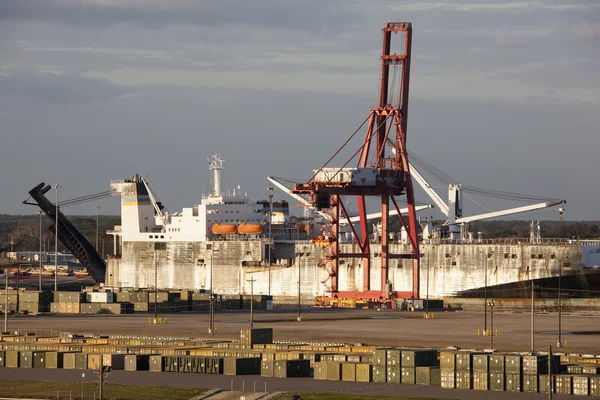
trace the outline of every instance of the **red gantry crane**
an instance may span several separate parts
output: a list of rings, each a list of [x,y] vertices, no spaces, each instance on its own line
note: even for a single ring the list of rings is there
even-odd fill
[[[357,298],[379,300],[386,300],[394,297],[419,298],[419,246],[414,195],[406,148],[411,51],[412,27],[411,22],[389,22],[383,30],[383,44],[379,106],[373,109],[361,125],[336,153],[315,173],[307,183],[295,184],[290,193],[308,196],[312,205],[318,210],[327,210],[331,215],[331,232],[329,239],[331,250],[327,260],[330,283],[331,296],[341,298]],[[370,281],[371,271],[371,253],[367,223],[366,196],[379,197],[381,208],[381,249],[380,253],[381,277],[380,285]],[[358,248],[356,252],[340,252],[340,212],[344,215],[346,220],[351,220],[342,200],[341,196],[357,196],[359,218],[358,231],[349,223],[356,246],[344,246],[348,249]],[[338,286],[339,258],[361,258],[362,272],[362,291],[339,291]],[[393,290],[388,277],[388,259],[413,259],[412,292],[398,292]],[[411,252],[406,254],[394,254],[389,251],[389,212],[390,199],[402,224],[408,233]],[[366,123],[367,131],[361,146],[342,167],[326,167],[347,145]],[[402,217],[396,199],[404,195],[408,209],[408,218]],[[386,141],[388,137],[395,143],[395,153],[386,158]],[[401,50],[392,54],[392,37],[401,39]],[[354,159],[358,159],[356,168],[345,168]],[[394,93],[397,93],[397,101],[394,105]]]

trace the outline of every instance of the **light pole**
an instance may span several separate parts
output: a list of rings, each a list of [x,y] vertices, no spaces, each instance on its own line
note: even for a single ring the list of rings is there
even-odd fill
[[[559,262],[559,268],[558,291],[558,336],[557,347],[562,347],[561,334],[562,334],[561,323],[562,302],[561,285],[561,281],[563,265],[563,261],[569,258],[569,256],[564,256],[566,257],[561,258]]]
[[[4,332],[8,332],[8,323],[7,325],[8,319],[8,273],[6,269],[4,270],[5,276],[5,298],[4,319]]]
[[[488,252],[490,253],[485,253],[480,250],[478,250],[480,253],[485,255],[486,257],[484,275],[484,336],[487,335],[487,278],[488,274],[487,272],[488,266],[488,262],[489,258],[493,255],[493,251]]]
[[[82,373],[81,390],[81,399],[83,400],[84,398],[84,383],[85,373]]]
[[[157,267],[158,263],[157,256],[157,250],[155,245],[154,258],[155,273],[154,276],[154,323],[156,324],[158,321],[157,317],[158,311],[157,307],[158,301],[158,297],[157,276]]]
[[[268,234],[269,238],[268,247],[269,245],[268,252],[268,295],[271,296],[271,247],[272,233],[271,229],[272,223],[272,200],[273,196],[272,192],[274,188],[270,186],[267,188],[269,195],[268,193],[269,201],[269,225]]]
[[[251,294],[250,313],[250,328],[253,329],[253,285],[256,280],[257,279],[251,278],[253,279],[248,279],[247,282],[250,282],[251,286]]]
[[[39,216],[39,291],[42,291],[42,238],[42,219],[43,211],[39,210],[38,209],[37,213]]]
[[[98,227],[99,210],[101,207],[96,205],[95,207],[96,211],[96,244],[95,248],[97,252],[98,251],[98,247],[99,241],[98,242],[99,234],[99,225]]]
[[[216,300],[216,296],[214,295],[213,288],[213,269],[214,253],[219,251],[216,249],[212,249],[211,254],[210,280],[210,312],[209,329],[210,337],[213,338],[214,336],[214,304]]]
[[[429,253],[434,250],[434,246],[432,246],[432,248],[428,250],[427,255],[427,265],[426,294],[426,314],[425,318],[429,318],[428,305],[429,307],[429,279],[430,273],[429,275],[430,265],[430,258]],[[428,237],[431,242],[431,235],[428,235]]]
[[[55,260],[55,267],[54,276],[55,280],[54,285],[54,292],[58,291],[57,287],[58,275],[58,258],[57,253],[58,245],[57,247],[58,237],[58,231],[59,209],[59,190],[61,187],[58,183],[53,186],[56,191],[55,217],[55,252],[54,256]]]
[[[297,317],[297,321],[301,323],[302,318],[301,317],[301,276],[300,263],[298,259],[298,291],[297,310],[298,314]]]
[[[493,349],[494,347],[493,343],[494,331],[494,324],[493,313],[495,304],[494,304],[493,300],[489,302],[488,305],[490,307],[491,323],[490,345],[490,348]]]
[[[535,353],[535,338],[534,334],[535,326],[535,315],[534,310],[535,310],[534,306],[535,302],[534,291],[534,282],[532,277],[531,282],[531,350],[532,354]]]

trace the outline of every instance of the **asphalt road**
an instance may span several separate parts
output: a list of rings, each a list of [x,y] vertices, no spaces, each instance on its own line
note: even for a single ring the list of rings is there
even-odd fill
[[[260,312],[255,314],[255,327],[273,327],[274,339],[304,342],[330,342],[365,343],[373,345],[435,347],[458,346],[462,348],[490,348],[490,337],[478,336],[477,330],[483,328],[483,313],[463,312],[436,312],[433,319],[424,319],[420,313],[394,311],[356,310],[308,310],[302,310],[307,320],[302,322],[296,322],[296,313],[292,311]],[[182,313],[158,315],[167,319],[167,324],[156,325],[147,323],[153,313],[116,315],[28,316],[23,317],[9,316],[9,330],[37,330],[48,334],[63,331],[83,333],[138,335],[150,336],[207,337],[208,313]],[[531,347],[531,315],[496,311],[494,315],[494,329],[498,329],[498,336],[494,337],[494,347],[500,350],[515,351],[528,351]],[[562,315],[562,340],[567,342],[567,347],[561,350],[571,352],[600,352],[600,325],[598,316]],[[218,312],[215,318],[218,338],[239,339],[240,328],[249,326],[249,311]],[[558,315],[554,314],[537,314],[535,320],[535,340],[536,350],[547,350],[549,345],[556,346],[557,337]]]
[[[106,383],[169,386],[196,388],[218,388],[228,391],[233,387],[233,391],[253,391],[256,384],[256,391],[264,392],[266,387],[266,391],[303,392],[321,392],[345,394],[357,394],[379,396],[410,396],[416,398],[432,398],[469,400],[476,399],[503,400],[516,399],[547,399],[547,394],[482,391],[450,389],[444,389],[420,385],[372,383],[315,380],[311,378],[265,378],[258,376],[236,376],[172,373],[113,371],[105,381]],[[36,369],[18,369],[6,368],[0,370],[0,380],[17,380],[62,381],[81,382],[81,374],[86,370]],[[566,396],[554,395],[553,399],[572,399],[574,396]],[[90,382],[94,374],[86,373],[86,382]],[[5,396],[11,393],[0,393]]]

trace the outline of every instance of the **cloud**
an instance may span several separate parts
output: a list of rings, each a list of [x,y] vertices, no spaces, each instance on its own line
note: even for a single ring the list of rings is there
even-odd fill
[[[318,33],[343,28],[349,24],[355,23],[360,19],[346,1],[338,0],[323,2],[319,0],[288,1],[270,0],[253,1],[237,0],[204,1],[190,0],[150,1],[67,0],[20,0],[18,1],[3,1],[0,6],[0,19],[11,20],[40,20],[75,25],[103,27],[119,24],[132,24],[150,28],[161,28],[167,25],[184,24],[215,26],[230,24],[237,25],[260,26],[291,30],[308,30]]]
[[[487,3],[485,2],[450,2],[428,1],[421,1],[414,3],[408,3],[401,5],[394,6],[393,9],[397,11],[419,12],[436,11],[486,12],[519,11],[525,9],[567,10],[586,10],[590,8],[600,8],[599,4],[584,2],[570,1],[566,2],[550,1],[496,1]]]
[[[587,40],[600,38],[600,23],[582,23],[570,29],[570,32],[574,38],[580,39]]]
[[[127,92],[126,90],[115,86],[105,79],[95,79],[76,75],[62,74],[52,74],[18,73],[20,74],[0,75],[0,92],[6,94],[33,97],[51,103],[69,104],[104,100],[119,96]]]

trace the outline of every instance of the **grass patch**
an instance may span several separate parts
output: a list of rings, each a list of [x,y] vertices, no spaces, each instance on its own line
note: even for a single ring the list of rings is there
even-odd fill
[[[61,399],[81,400],[82,396],[82,384],[74,382],[11,381],[0,381],[0,396],[5,397],[33,398],[44,399],[57,399],[57,394],[59,394]],[[103,399],[123,400],[150,399],[187,400],[196,395],[206,391],[206,389],[190,388],[183,388],[163,386],[150,386],[115,384],[103,384]],[[98,383],[92,382],[83,383],[83,395],[84,399],[92,399],[99,396],[99,387]]]
[[[390,400],[441,400],[441,399],[426,397],[387,396],[383,397],[382,396],[364,395],[352,395],[337,393],[284,393],[276,398],[276,400],[383,400],[381,399]]]

